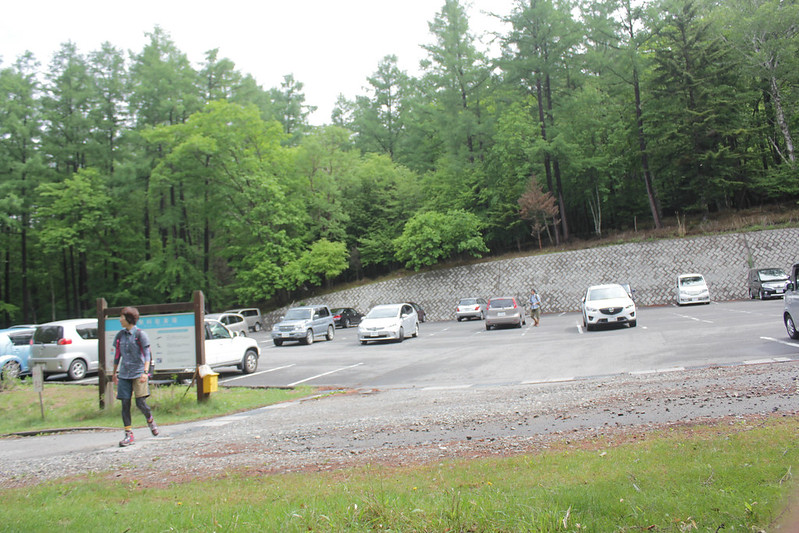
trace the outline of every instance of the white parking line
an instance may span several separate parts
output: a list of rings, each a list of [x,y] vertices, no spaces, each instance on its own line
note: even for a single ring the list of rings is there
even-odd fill
[[[471,383],[466,385],[444,386],[429,386],[421,389],[425,391],[444,390],[453,390],[464,389],[472,387]]]
[[[256,376],[267,373],[276,371],[295,366],[294,364],[286,365],[285,366],[277,367],[250,374],[238,376],[223,380],[226,383],[237,380]]]
[[[712,324],[715,322],[687,315],[680,314],[678,313],[673,313],[677,316],[681,318],[684,318],[692,320],[699,322],[710,324]]]
[[[320,374],[298,381],[290,383],[286,386],[292,387],[305,382],[313,380],[317,378],[332,374],[340,371],[349,369],[354,368],[358,366],[363,365],[363,363],[359,363],[352,365],[327,372]]]
[[[778,343],[788,346],[796,348],[799,348],[799,343],[794,343],[774,338],[761,336],[760,339]]]

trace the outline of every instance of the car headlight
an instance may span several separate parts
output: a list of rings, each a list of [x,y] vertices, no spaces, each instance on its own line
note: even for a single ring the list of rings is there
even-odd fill
[[[634,310],[635,308],[635,304],[630,304],[626,306],[625,305],[625,310]]]
[[[599,309],[588,306],[586,308],[586,312],[591,313],[595,313],[599,311],[597,310]]]

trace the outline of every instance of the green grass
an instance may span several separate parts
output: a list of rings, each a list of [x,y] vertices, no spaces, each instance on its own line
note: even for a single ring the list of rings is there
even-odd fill
[[[370,465],[325,473],[257,474],[233,472],[219,478],[156,486],[146,485],[128,477],[124,482],[110,474],[96,474],[84,479],[47,483],[41,486],[1,490],[0,531],[258,531],[383,531],[600,532],[771,531],[795,487],[791,476],[799,458],[797,417],[774,418],[755,426],[745,421],[668,430],[629,438],[619,443],[606,440],[564,441],[544,451],[507,458],[455,460],[404,468]]]
[[[121,403],[112,397],[109,410],[99,410],[98,386],[80,386],[56,383],[45,383],[42,398],[44,409],[44,420],[40,405],[39,394],[34,391],[30,380],[4,381],[0,393],[0,435],[24,431],[81,427],[121,427]],[[147,399],[160,425],[189,421],[219,416],[312,395],[317,391],[310,387],[299,387],[295,389],[257,389],[220,387],[218,392],[212,393],[207,402],[197,403],[195,386],[190,389],[185,385],[166,386],[151,386],[151,396]],[[134,426],[143,426],[145,421],[135,406],[132,412]]]

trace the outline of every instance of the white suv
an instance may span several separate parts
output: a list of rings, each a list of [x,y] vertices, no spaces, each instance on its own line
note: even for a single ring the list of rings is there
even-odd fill
[[[582,299],[582,307],[583,325],[586,330],[591,330],[599,326],[618,324],[626,324],[634,328],[637,323],[636,306],[626,289],[618,284],[608,284],[592,286],[588,288],[585,295]]]

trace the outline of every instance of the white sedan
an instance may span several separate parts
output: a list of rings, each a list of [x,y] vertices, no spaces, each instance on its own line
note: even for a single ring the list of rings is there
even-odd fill
[[[363,345],[372,340],[396,340],[401,342],[408,336],[417,337],[419,333],[419,324],[417,314],[413,306],[407,303],[400,304],[387,304],[374,306],[361,321],[358,327],[358,339]]]
[[[586,330],[591,330],[601,325],[622,324],[627,324],[631,327],[637,326],[636,306],[625,288],[618,284],[595,285],[588,288],[582,300],[582,306],[583,324]]]

